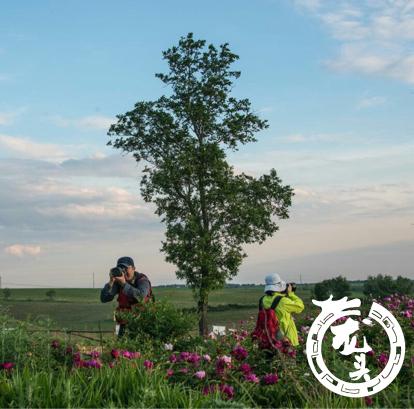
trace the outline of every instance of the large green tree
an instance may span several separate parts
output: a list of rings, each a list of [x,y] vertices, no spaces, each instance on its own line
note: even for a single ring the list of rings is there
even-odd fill
[[[230,51],[228,44],[206,46],[205,40],[196,40],[191,33],[180,39],[178,45],[163,52],[163,57],[168,63],[169,73],[155,75],[172,91],[156,100],[137,102],[132,110],[116,117],[118,121],[110,127],[108,134],[111,138],[107,145],[132,153],[137,162],[144,161],[145,165],[141,182],[141,193],[145,201],[156,203],[156,212],[166,225],[166,233],[161,249],[166,255],[166,261],[176,264],[176,274],[179,279],[184,279],[193,290],[198,304],[200,334],[207,334],[207,305],[210,291],[221,288],[227,280],[235,276],[246,254],[242,246],[247,243],[262,242],[278,230],[276,218],[287,219],[293,191],[291,187],[283,184],[274,169],[258,178],[243,173],[237,174],[226,160],[226,150],[236,151],[239,145],[256,141],[254,134],[268,126],[266,122],[253,113],[249,99],[238,99],[230,95],[234,81],[241,73],[230,68],[239,57]]]

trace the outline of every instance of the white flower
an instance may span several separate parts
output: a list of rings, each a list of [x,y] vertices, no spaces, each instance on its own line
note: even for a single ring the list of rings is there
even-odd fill
[[[173,345],[171,343],[168,343],[164,344],[164,346],[165,350],[170,351],[174,350],[173,349]]]

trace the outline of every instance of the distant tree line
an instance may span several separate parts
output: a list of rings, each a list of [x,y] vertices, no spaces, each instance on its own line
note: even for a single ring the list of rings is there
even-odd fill
[[[365,296],[369,296],[375,298],[381,298],[395,293],[400,294],[412,294],[414,291],[414,281],[406,277],[398,276],[397,278],[387,275],[379,274],[375,276],[369,276],[367,280],[356,280],[351,282],[341,275],[334,278],[324,280],[314,285],[313,292],[314,297],[318,300],[325,300],[332,294],[334,299],[338,299],[346,296],[350,296],[351,292],[351,284],[358,284],[362,285],[362,291]]]

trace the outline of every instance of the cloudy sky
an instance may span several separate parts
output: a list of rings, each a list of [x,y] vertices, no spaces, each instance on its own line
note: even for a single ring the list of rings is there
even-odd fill
[[[281,223],[279,233],[262,245],[251,245],[236,282],[261,282],[265,273],[278,272],[288,280],[311,282],[341,274],[355,280],[377,272],[414,277],[414,110],[414,0],[295,0],[161,1],[156,2],[68,1],[3,1],[0,16],[0,273],[4,286],[91,287],[94,272],[96,287],[101,287],[117,257],[128,254],[134,258],[138,269],[149,274],[154,284],[175,283],[174,266],[167,264],[159,250],[164,230],[153,209],[139,197],[140,167],[131,158],[107,147],[106,131],[116,115],[130,109],[137,100],[156,99],[167,90],[153,74],[167,70],[160,53],[188,32],[215,44],[229,42],[232,50],[241,56],[237,68],[243,72],[233,91],[237,97],[249,97],[258,115],[269,120],[270,128],[258,135],[258,142],[228,156],[236,170],[259,176],[274,166],[285,183],[292,185],[296,193],[290,219]]]

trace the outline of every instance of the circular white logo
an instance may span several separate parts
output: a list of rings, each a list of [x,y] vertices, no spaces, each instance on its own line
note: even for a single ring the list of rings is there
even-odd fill
[[[340,379],[331,373],[324,362],[322,354],[322,344],[326,332],[334,322],[342,317],[360,316],[361,312],[357,309],[349,309],[361,306],[360,299],[348,300],[347,296],[339,300],[332,300],[332,294],[328,300],[321,301],[312,300],[314,304],[320,306],[322,310],[311,326],[307,337],[306,352],[309,365],[314,375],[326,388],[339,395],[350,397],[363,397],[375,394],[389,385],[398,374],[403,363],[405,352],[405,342],[403,332],[396,318],[386,309],[373,301],[368,318],[362,321],[368,325],[372,325],[371,319],[380,324],[388,336],[390,347],[388,360],[381,373],[371,379],[368,373],[369,369],[365,367],[365,353],[371,350],[364,336],[364,346],[356,347],[357,343],[356,336],[349,337],[359,329],[359,322],[349,317],[344,324],[335,326],[331,329],[334,335],[332,347],[338,349],[343,346],[341,354],[346,355],[356,353],[354,366],[358,370],[349,373],[351,380],[357,380],[364,378],[364,382],[351,382]]]

